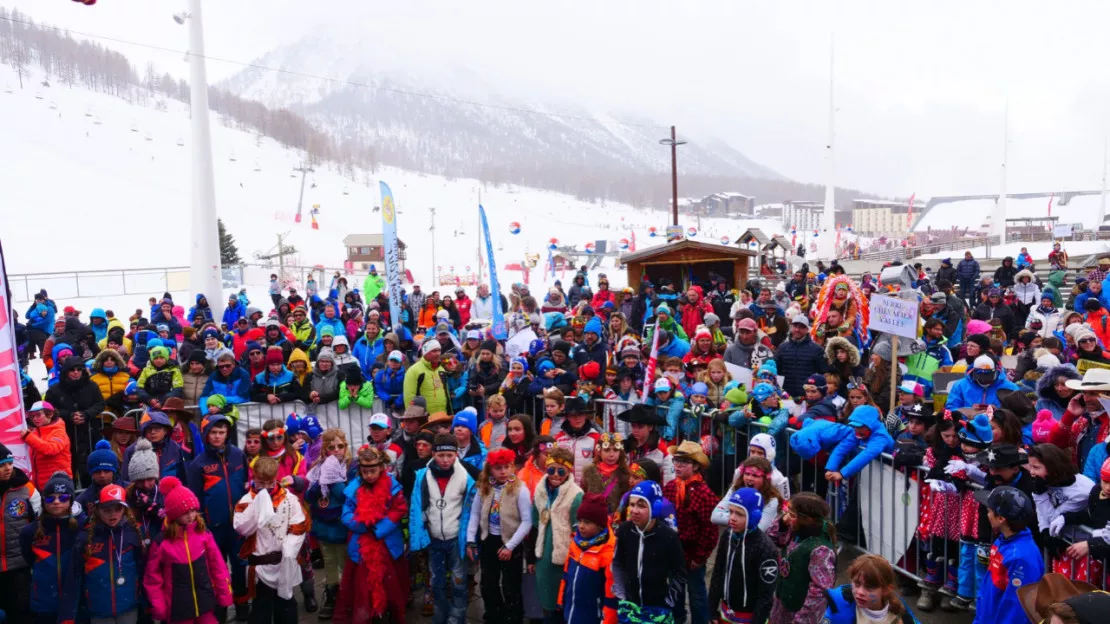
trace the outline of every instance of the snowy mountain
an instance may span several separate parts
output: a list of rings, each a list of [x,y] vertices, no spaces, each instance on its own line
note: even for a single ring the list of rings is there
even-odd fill
[[[669,172],[670,164],[666,149],[657,142],[667,131],[656,120],[636,119],[559,103],[523,101],[466,67],[446,65],[420,66],[393,51],[378,48],[373,40],[311,37],[278,48],[253,62],[253,66],[223,81],[219,86],[242,97],[303,113],[341,138],[357,137],[372,145],[379,161],[447,175],[474,176],[493,182],[524,182],[541,173],[551,176],[589,169],[617,176],[623,173]],[[682,148],[681,174],[783,180],[779,174],[755,162],[722,141],[701,137]],[[325,76],[339,80],[322,80],[312,76]],[[281,74],[267,68],[281,68]]]

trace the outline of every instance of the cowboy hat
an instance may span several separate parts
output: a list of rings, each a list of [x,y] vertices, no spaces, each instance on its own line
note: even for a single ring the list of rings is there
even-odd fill
[[[431,415],[427,423],[422,425],[421,429],[429,429],[434,426],[442,424],[449,427],[453,421],[453,417],[445,412],[441,411]]]
[[[1082,391],[1110,392],[1110,369],[1097,368],[1087,369],[1081,380],[1068,380],[1065,385],[1070,389]]]
[[[170,397],[163,402],[162,411],[168,414],[172,414],[176,413],[188,418],[191,418],[197,414],[194,410],[187,409],[183,400],[178,397]]]
[[[687,440],[676,446],[670,446],[668,450],[675,460],[685,460],[694,462],[700,465],[703,470],[708,468],[710,464],[710,460],[700,445],[696,442]]]
[[[1038,582],[1017,588],[1018,599],[1021,605],[1030,621],[1039,622],[1045,618],[1049,606],[1057,602],[1061,602],[1078,595],[1099,590],[1094,585],[1080,581],[1071,581],[1065,575],[1057,573],[1047,573]]]
[[[634,424],[641,424],[659,426],[664,426],[668,423],[665,418],[659,414],[654,406],[639,403],[634,405],[629,409],[622,412],[617,415],[618,420]]]

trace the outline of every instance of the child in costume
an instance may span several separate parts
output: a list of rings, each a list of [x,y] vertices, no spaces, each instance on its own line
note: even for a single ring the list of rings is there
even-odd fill
[[[533,558],[529,563],[535,566],[540,599],[546,618],[557,617],[558,603],[558,591],[566,561],[574,519],[583,495],[582,491],[574,481],[574,458],[569,450],[557,446],[548,451],[546,462],[546,473],[535,489],[532,518],[537,533]]]
[[[347,563],[347,550],[348,530],[342,521],[342,514],[346,500],[345,492],[348,476],[351,471],[352,454],[344,432],[334,428],[326,431],[320,436],[321,452],[306,475],[308,486],[305,497],[312,523],[311,536],[315,537],[320,547],[326,579],[324,598],[318,617],[326,620],[332,617],[340,587],[340,577]]]
[[[609,527],[608,507],[602,494],[586,494],[577,510],[577,527],[572,537],[562,581],[560,585],[558,605],[565,615],[567,624],[617,624],[616,598],[613,592],[613,574],[611,566],[617,539]]]
[[[602,433],[598,440],[592,464],[583,469],[582,489],[588,494],[602,494],[611,514],[616,512],[624,495],[631,487],[629,481],[630,473],[623,442],[624,438],[618,433]]]
[[[671,624],[675,622],[674,611],[685,593],[687,567],[677,532],[661,518],[663,495],[661,485],[652,481],[642,481],[629,491],[628,519],[618,527],[612,566],[614,595],[618,600],[618,620],[632,624]]]
[[[233,522],[234,529],[246,539],[239,555],[246,559],[248,564],[249,594],[255,599],[251,613],[250,624],[294,624],[297,620],[297,606],[293,598],[293,591],[302,581],[301,566],[297,559],[309,529],[309,520],[304,513],[300,500],[279,481],[279,461],[270,456],[260,456],[252,467],[253,478],[251,488],[237,504]]]

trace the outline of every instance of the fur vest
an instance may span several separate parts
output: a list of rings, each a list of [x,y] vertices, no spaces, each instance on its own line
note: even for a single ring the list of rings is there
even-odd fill
[[[522,522],[519,507],[517,502],[521,485],[521,481],[515,478],[503,486],[500,496],[500,533],[503,543],[512,538]],[[494,492],[491,485],[490,495],[482,496],[481,514],[479,521],[481,539],[485,540],[489,534],[489,519],[494,497]]]
[[[572,507],[583,493],[576,483],[570,479],[559,487],[556,498],[548,508],[549,497],[545,476],[537,486],[534,495],[534,505],[538,514],[536,546],[535,552],[537,558],[542,559],[544,552],[547,528],[550,523],[553,543],[551,564],[563,566],[566,560],[575,522],[570,513]]]
[[[595,493],[605,495],[610,514],[616,512],[624,495],[630,488],[628,471],[619,469],[612,474],[609,479],[605,478],[594,463],[584,469],[583,474],[584,493]]]

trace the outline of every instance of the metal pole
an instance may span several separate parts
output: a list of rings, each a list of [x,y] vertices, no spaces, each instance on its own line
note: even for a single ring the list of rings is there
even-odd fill
[[[477,255],[478,277],[478,283],[482,283],[483,279],[482,245],[482,238],[483,234],[480,215],[479,216],[477,230]],[[478,193],[478,201],[480,207],[481,205],[481,190],[479,186]]]
[[[189,0],[189,42],[191,115],[193,144],[191,167],[192,187],[192,205],[190,269],[190,286],[194,294],[205,293],[215,318],[222,316],[224,304],[222,293],[221,262],[219,251],[213,162],[209,118],[208,86],[206,72],[201,0]]]
[[[672,213],[673,221],[672,225],[679,226],[678,207],[677,176],[677,148],[678,144],[676,138],[676,129],[673,124],[670,129],[671,131],[670,141],[672,162]]]
[[[435,218],[436,212],[436,208],[432,207],[429,210],[431,218],[431,223],[429,229],[431,236],[431,244],[432,284],[431,289],[434,290],[437,288],[437,284],[435,252],[435,226],[436,222]]]
[[[302,162],[302,166],[298,169],[302,174],[296,217],[298,223],[301,218],[306,177],[308,170]]]
[[[1100,205],[1098,218],[1096,222],[1096,240],[1097,238],[1097,232],[1103,228],[1106,215],[1107,181],[1107,138],[1104,136],[1104,156],[1102,182],[1100,198]]]

